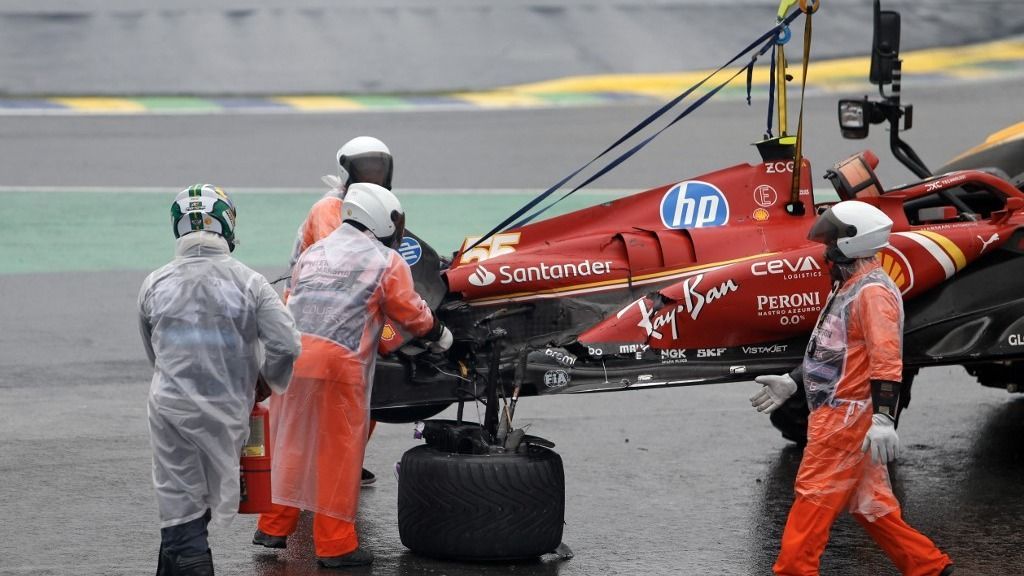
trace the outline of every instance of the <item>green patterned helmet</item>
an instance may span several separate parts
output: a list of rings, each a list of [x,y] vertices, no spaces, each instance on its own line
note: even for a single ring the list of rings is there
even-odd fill
[[[234,203],[222,189],[209,184],[196,184],[182,191],[177,195],[171,208],[172,224],[175,236],[179,238],[192,232],[205,230],[221,235],[227,242],[232,252],[235,246],[236,209]]]

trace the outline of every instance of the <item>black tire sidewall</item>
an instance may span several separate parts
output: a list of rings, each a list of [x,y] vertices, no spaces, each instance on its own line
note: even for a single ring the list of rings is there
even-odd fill
[[[530,445],[528,453],[478,454],[461,454],[444,452],[425,445],[412,448],[403,455],[399,473],[398,507],[399,532],[403,545],[417,553],[438,558],[483,561],[533,558],[554,550],[561,541],[564,518],[564,472],[560,455],[549,449]]]

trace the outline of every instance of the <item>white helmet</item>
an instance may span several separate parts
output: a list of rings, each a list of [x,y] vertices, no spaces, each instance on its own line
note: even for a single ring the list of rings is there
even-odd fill
[[[827,245],[826,257],[835,262],[847,261],[857,258],[868,258],[889,244],[888,240],[893,223],[891,219],[875,206],[859,201],[851,200],[837,203],[821,214],[808,235],[807,239]]]
[[[405,214],[399,201],[392,192],[381,186],[369,183],[354,183],[349,187],[342,205],[342,221],[352,223],[362,230],[367,230],[386,246],[397,249],[404,235]]]
[[[337,152],[337,159],[339,167],[345,171],[344,177],[346,186],[359,182],[367,182],[379,185],[390,190],[393,170],[393,159],[389,149],[383,142],[376,138],[368,136],[359,136],[345,143]]]

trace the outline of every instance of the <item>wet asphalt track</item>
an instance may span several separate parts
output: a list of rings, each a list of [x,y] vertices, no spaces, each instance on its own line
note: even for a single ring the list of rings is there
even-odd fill
[[[564,540],[577,555],[567,562],[479,565],[438,562],[413,556],[399,544],[395,513],[396,483],[390,471],[405,449],[414,445],[409,425],[381,425],[370,445],[366,464],[381,478],[374,488],[364,490],[359,524],[364,544],[378,555],[374,568],[352,574],[769,574],[786,514],[799,456],[747,402],[753,383],[523,400],[516,414],[537,434],[555,441],[565,463],[568,491]],[[134,301],[145,270],[110,273],[0,275],[0,367],[0,574],[73,574],[132,575],[153,573],[159,537],[150,476],[145,404],[149,374],[135,328]],[[638,106],[588,110],[251,117],[5,119],[0,125],[0,171],[5,185],[114,184],[179,185],[203,178],[229,185],[314,185],[339,142],[358,131],[380,134],[398,149],[398,179],[410,186],[542,187],[570,169],[649,111]],[[1024,573],[1021,520],[1024,516],[1024,398],[976,385],[960,368],[926,369],[916,381],[913,402],[900,425],[905,455],[894,469],[894,482],[909,521],[942,546],[960,566],[958,574],[991,575]],[[936,165],[993,130],[1021,119],[1020,80],[906,94],[917,107],[917,126],[908,136],[925,159]],[[668,138],[632,169],[649,167],[650,181],[634,171],[616,176],[609,185],[650,185],[734,161],[754,161],[746,142],[759,136],[760,122],[732,114],[737,102],[717,105],[684,136]],[[248,545],[255,520],[242,516],[231,529],[214,534],[212,545],[219,575],[315,574],[307,522],[285,553],[268,552]],[[824,574],[875,576],[896,572],[855,523],[846,517],[837,524],[823,563]],[[834,97],[812,101],[815,175],[844,153],[864,146],[839,140],[834,127]],[[884,151],[881,130],[869,142],[888,166],[882,181],[907,178]]]

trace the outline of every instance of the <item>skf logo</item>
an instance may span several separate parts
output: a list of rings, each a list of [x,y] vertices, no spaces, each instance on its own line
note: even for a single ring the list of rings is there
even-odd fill
[[[491,272],[481,265],[479,265],[473,273],[468,278],[469,283],[478,287],[485,287],[490,285],[494,282],[496,278],[495,274]]]
[[[663,197],[660,210],[663,224],[668,228],[683,229],[721,226],[727,223],[729,218],[729,207],[725,195],[716,187],[709,183],[698,181],[687,181],[673,186]]]
[[[913,286],[914,279],[912,270],[906,257],[900,251],[893,247],[889,246],[877,254],[876,258],[880,265],[902,294],[906,294]]]

